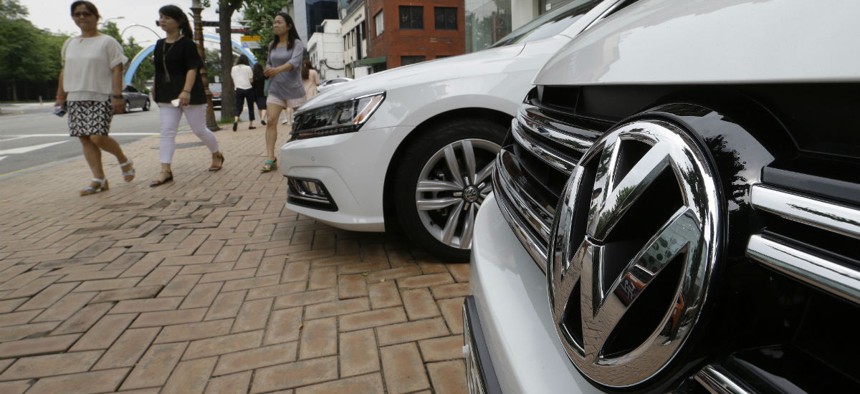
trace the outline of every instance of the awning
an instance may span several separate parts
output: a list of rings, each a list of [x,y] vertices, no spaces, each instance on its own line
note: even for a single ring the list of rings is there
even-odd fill
[[[357,66],[370,66],[374,64],[386,63],[386,58],[387,57],[383,56],[382,57],[378,57],[368,58],[361,59],[356,62],[355,62]]]

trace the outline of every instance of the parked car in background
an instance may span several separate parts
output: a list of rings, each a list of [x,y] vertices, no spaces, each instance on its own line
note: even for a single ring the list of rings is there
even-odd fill
[[[467,261],[471,244],[475,213],[491,189],[490,175],[495,156],[519,104],[529,88],[534,74],[548,58],[572,38],[601,19],[630,4],[631,0],[576,0],[542,16],[511,33],[496,46],[479,52],[400,67],[341,84],[309,101],[295,113],[291,140],[281,147],[281,168],[288,181],[287,208],[340,228],[362,231],[400,230],[436,257],[449,261]]]
[[[209,89],[212,94],[212,99],[213,109],[221,109],[221,96],[222,88],[221,83],[217,83],[213,82],[214,83],[209,83]]]
[[[131,85],[126,85],[122,92],[124,103],[124,112],[127,113],[134,109],[140,108],[144,111],[149,111],[151,104],[150,99],[148,94],[141,92]]]
[[[804,1],[712,0],[701,1],[641,0],[580,35],[547,62],[521,106],[507,141],[495,160],[494,192],[478,211],[472,253],[470,296],[465,299],[464,318],[468,382],[474,392],[568,393],[587,392],[662,393],[860,393],[860,340],[860,247],[860,135],[856,129],[860,95],[860,54],[856,49],[860,1],[833,0],[812,8]],[[798,25],[817,27],[799,31]]]
[[[325,80],[321,82],[317,86],[318,92],[321,93],[328,90],[333,86],[348,82],[353,80],[352,78],[344,77],[334,78]]]

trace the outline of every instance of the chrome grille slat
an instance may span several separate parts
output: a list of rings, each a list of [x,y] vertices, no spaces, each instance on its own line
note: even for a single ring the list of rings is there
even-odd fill
[[[760,235],[754,235],[750,239],[746,254],[755,261],[826,292],[847,300],[856,304],[860,304],[860,272],[854,269],[830,260],[765,237]]]
[[[860,269],[844,264],[838,258],[801,247],[790,240],[782,240],[757,233],[750,238],[746,253],[749,258],[765,266],[833,295],[847,300],[860,305]],[[774,214],[787,220],[817,228],[851,238],[860,239],[860,209],[759,184],[751,187],[751,205],[758,210]],[[797,242],[815,245],[815,240],[797,240]],[[767,230],[779,235],[779,227]]]
[[[742,385],[737,378],[733,376],[722,368],[714,365],[708,365],[699,370],[694,377],[696,381],[702,385],[710,394],[745,394],[749,392]]]
[[[568,125],[564,125],[569,131],[562,130],[560,123],[551,119],[545,115],[536,107],[528,107],[519,109],[517,116],[512,125],[512,133],[516,141],[525,149],[556,170],[569,176],[579,159],[591,146],[597,138],[598,133]],[[566,154],[564,152],[576,153],[576,155]]]
[[[503,214],[517,237],[524,246],[537,265],[545,272],[549,236],[554,213],[547,210],[540,206],[521,186],[528,187],[528,185],[519,185],[511,174],[509,164],[511,164],[509,152],[502,150],[496,160],[493,174],[494,178],[493,182],[498,204]]]
[[[860,239],[860,210],[834,203],[808,197],[762,185],[753,185],[751,192],[751,198],[752,204],[755,208],[776,214],[787,219],[813,226],[857,239]]]

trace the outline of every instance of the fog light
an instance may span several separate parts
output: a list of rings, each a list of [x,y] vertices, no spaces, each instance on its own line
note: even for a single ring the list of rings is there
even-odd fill
[[[292,204],[328,211],[337,211],[337,206],[325,187],[320,180],[315,179],[288,177],[288,188],[287,201]]]

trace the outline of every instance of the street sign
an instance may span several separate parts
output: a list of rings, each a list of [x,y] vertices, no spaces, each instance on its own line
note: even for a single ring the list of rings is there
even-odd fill
[[[218,27],[219,25],[219,21],[201,21],[203,27]]]

